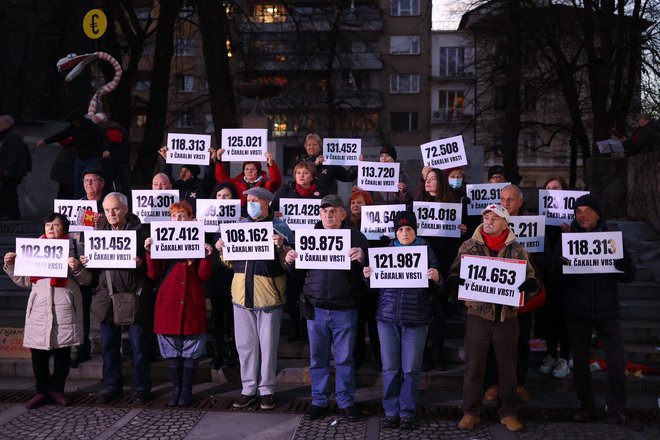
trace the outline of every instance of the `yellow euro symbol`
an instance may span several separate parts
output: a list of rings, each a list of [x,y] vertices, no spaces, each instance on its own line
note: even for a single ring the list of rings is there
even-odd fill
[[[93,39],[97,39],[101,37],[105,32],[107,28],[107,19],[105,13],[100,9],[93,9],[88,11],[83,20],[83,28],[84,32],[88,38]]]

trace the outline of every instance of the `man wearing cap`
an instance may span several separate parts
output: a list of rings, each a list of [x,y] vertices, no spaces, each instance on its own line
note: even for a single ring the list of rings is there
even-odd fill
[[[233,408],[245,408],[253,404],[261,396],[260,406],[262,410],[270,410],[275,408],[275,380],[280,329],[285,301],[286,281],[286,270],[285,255],[291,248],[286,245],[288,239],[293,239],[291,231],[283,221],[274,217],[274,212],[269,205],[274,195],[263,187],[254,187],[243,192],[247,197],[248,216],[242,222],[273,222],[275,251],[271,260],[246,261],[225,261],[223,254],[223,240],[218,238],[216,244],[222,263],[234,271],[231,290],[234,313],[234,330],[236,346],[239,355],[242,385],[242,394],[233,404]]]
[[[508,181],[506,175],[506,170],[503,166],[498,164],[499,165],[494,165],[489,168],[488,173],[488,183],[503,183]]]
[[[647,153],[660,150],[660,133],[655,127],[653,123],[653,116],[648,113],[643,113],[638,116],[638,127],[630,138],[624,137],[620,138],[628,155]]]
[[[516,355],[518,332],[517,308],[495,304],[473,301],[465,301],[468,311],[464,343],[465,347],[465,367],[462,408],[464,415],[458,425],[460,429],[471,430],[480,422],[484,376],[489,346],[492,340],[499,371],[500,396],[503,401],[499,411],[501,421],[510,431],[518,432],[524,429],[517,417],[516,372]],[[533,296],[539,288],[527,251],[515,239],[515,235],[508,227],[510,215],[501,205],[491,204],[482,211],[482,224],[478,226],[472,237],[462,244],[450,269],[448,282],[451,290],[456,291],[465,280],[460,278],[461,255],[485,256],[521,260],[527,260],[526,279],[516,288],[527,296]]]
[[[558,286],[562,289],[564,307],[574,360],[573,375],[576,391],[582,406],[573,414],[573,420],[579,422],[587,422],[596,420],[595,403],[592,387],[589,360],[592,332],[594,327],[603,345],[607,364],[606,391],[607,422],[633,428],[640,428],[624,412],[626,404],[626,383],[623,342],[619,318],[620,314],[618,290],[618,282],[631,282],[635,276],[635,268],[629,254],[624,251],[624,258],[614,261],[614,267],[623,273],[575,274],[563,274],[562,265],[570,263],[562,254],[561,241],[555,249],[552,274],[559,280]],[[608,230],[597,199],[588,193],[578,198],[574,204],[575,219],[571,224],[571,233],[603,232]]]
[[[305,414],[306,418],[313,420],[325,415],[330,404],[330,352],[332,348],[335,370],[335,393],[338,406],[349,421],[358,421],[360,413],[354,405],[355,381],[353,353],[356,339],[358,310],[361,292],[365,290],[364,280],[362,275],[368,244],[366,237],[357,230],[350,227],[347,222],[347,215],[342,199],[337,195],[328,195],[321,200],[320,220],[314,229],[350,229],[350,248],[347,253],[351,263],[350,270],[313,269],[307,270],[303,290],[304,295],[311,305],[306,310],[310,349],[310,373],[312,393],[312,404]],[[298,254],[292,250],[286,254],[286,262],[293,268]]]
[[[202,182],[199,176],[201,172],[201,168],[197,165],[193,164],[184,164],[180,166],[179,175],[179,180],[175,180],[173,176],[173,165],[166,162],[167,152],[167,147],[165,146],[158,149],[157,167],[160,171],[153,179],[161,174],[165,174],[168,178],[170,182],[170,188],[154,188],[154,182],[152,179],[152,189],[174,189],[179,190],[181,201],[187,201],[193,209],[193,214],[196,209],[196,199],[202,199],[206,198],[206,194],[203,188]],[[162,177],[158,180],[163,181]]]

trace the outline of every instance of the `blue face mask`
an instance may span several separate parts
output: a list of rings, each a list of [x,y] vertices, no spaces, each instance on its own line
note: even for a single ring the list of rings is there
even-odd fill
[[[461,178],[449,178],[448,181],[450,187],[454,189],[459,189],[462,185],[463,179]]]
[[[257,202],[248,202],[247,205],[247,211],[250,216],[250,217],[255,218],[259,217],[261,214],[261,204]]]

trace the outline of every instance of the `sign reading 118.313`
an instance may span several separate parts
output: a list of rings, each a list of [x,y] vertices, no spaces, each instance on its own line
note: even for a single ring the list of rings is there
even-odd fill
[[[572,233],[563,233],[561,238],[562,242],[562,254],[568,261],[563,267],[563,274],[608,273],[620,273],[620,271],[614,267],[614,260],[623,259],[623,247],[622,234],[619,230],[610,232]]]
[[[210,158],[211,135],[202,135],[175,133],[168,133],[167,144],[167,153],[166,162],[172,164],[193,164],[205,166],[209,164]]]

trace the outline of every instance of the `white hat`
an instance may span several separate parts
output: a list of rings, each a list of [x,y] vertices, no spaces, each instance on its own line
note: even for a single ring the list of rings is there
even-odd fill
[[[492,212],[499,217],[504,218],[508,224],[510,220],[510,216],[507,210],[502,206],[498,204],[491,204],[482,210],[481,214],[482,216],[487,212]]]

